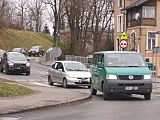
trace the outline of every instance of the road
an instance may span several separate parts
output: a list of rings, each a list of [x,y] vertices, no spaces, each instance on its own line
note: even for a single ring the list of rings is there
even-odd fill
[[[21,120],[19,119],[26,120],[99,120],[151,120],[159,120],[160,118],[160,113],[159,115],[160,107],[160,95],[156,94],[152,94],[152,96],[151,100],[144,100],[143,96],[139,95],[125,96],[115,96],[111,99],[113,100],[108,100],[104,101],[103,98],[101,91],[96,96],[92,96],[92,99],[82,104],[78,104],[71,106],[65,106],[57,108],[53,107],[54,108],[47,108],[43,110],[33,111],[15,114],[4,116],[5,117],[14,118],[12,119],[6,119],[9,120]],[[5,75],[4,73],[0,73],[0,76],[4,78],[9,78],[9,79],[27,83],[32,84],[41,85],[46,87],[50,87],[47,83],[47,78],[46,73],[47,75],[48,66],[44,66],[38,63],[37,64],[38,58],[31,58],[32,71],[30,76],[27,76],[22,74],[18,75]],[[89,89],[82,87],[73,87],[69,89],[90,93]],[[56,86],[51,86],[54,87],[62,87],[59,85],[54,85]],[[155,86],[160,87],[158,83],[157,85]]]

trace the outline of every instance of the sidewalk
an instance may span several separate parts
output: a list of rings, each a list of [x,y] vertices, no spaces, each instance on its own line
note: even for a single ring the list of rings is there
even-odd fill
[[[34,93],[27,95],[17,97],[1,98],[0,99],[0,115],[17,112],[33,110],[40,108],[49,107],[53,107],[70,104],[81,102],[90,98],[90,94],[80,92],[68,89],[61,88],[55,87],[44,87],[33,85],[25,85],[27,84],[23,85],[33,90],[34,92]],[[19,84],[22,85],[24,84]]]

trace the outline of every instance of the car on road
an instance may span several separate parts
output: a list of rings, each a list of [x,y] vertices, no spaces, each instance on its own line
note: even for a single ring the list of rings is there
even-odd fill
[[[31,56],[35,56],[33,57],[37,56],[41,56],[39,55],[44,56],[45,53],[43,47],[41,46],[34,46],[29,50],[28,55]]]
[[[6,52],[4,50],[0,49],[0,64],[3,56],[3,54]]]
[[[26,58],[25,55],[17,52],[5,52],[3,55],[3,56],[0,66],[0,70],[2,73],[5,69],[5,73],[7,74],[15,72],[16,73],[26,73],[26,75],[30,75],[30,66],[29,59]]]
[[[92,73],[91,82],[91,93],[92,95],[96,95],[97,91],[103,92],[103,100],[110,99],[112,95],[117,95],[121,94],[126,95],[138,94],[143,95],[145,100],[149,100],[151,99],[152,85],[152,80],[151,71],[148,69],[153,66],[152,65],[151,63],[146,63],[141,53],[136,52],[132,51],[98,51],[100,52],[95,52],[93,55],[92,63],[90,69],[91,75]]]
[[[76,61],[57,61],[53,62],[53,63],[49,69],[48,74],[48,84],[50,85],[54,85],[52,84],[57,83],[62,84],[64,88],[66,88],[73,85],[76,86],[88,86],[86,87],[90,88],[90,82],[91,74],[87,68],[83,63]]]
[[[21,53],[25,55],[25,50],[22,48],[14,48],[13,47],[12,52],[17,52]]]

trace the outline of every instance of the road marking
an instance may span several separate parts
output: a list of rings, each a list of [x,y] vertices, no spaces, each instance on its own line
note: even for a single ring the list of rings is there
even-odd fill
[[[50,86],[47,84],[35,82],[28,82],[31,84],[42,86],[49,87],[53,87],[51,86]]]

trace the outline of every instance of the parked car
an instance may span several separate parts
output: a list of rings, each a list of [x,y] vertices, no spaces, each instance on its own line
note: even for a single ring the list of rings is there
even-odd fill
[[[5,52],[3,55],[3,56],[0,66],[0,70],[2,73],[5,69],[5,73],[8,74],[12,72],[22,73],[26,73],[26,75],[30,75],[30,66],[29,59],[26,58],[25,55],[17,52]]]
[[[53,85],[54,83],[58,83],[62,84],[64,88],[66,88],[71,85],[78,86],[88,86],[89,89],[90,87],[90,82],[91,74],[88,70],[86,66],[80,62],[76,61],[57,61],[53,62],[53,63],[49,69],[48,74],[48,83],[49,85]]]
[[[29,50],[29,54],[28,52],[29,56],[35,56],[33,57],[37,56],[41,56],[39,55],[44,56],[45,53],[43,47],[41,46],[34,46]]]
[[[21,53],[25,55],[25,50],[22,48],[14,48],[13,47],[12,52],[17,52]]]
[[[3,54],[6,52],[4,50],[0,49],[0,64],[3,56]]]

